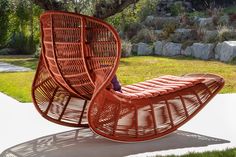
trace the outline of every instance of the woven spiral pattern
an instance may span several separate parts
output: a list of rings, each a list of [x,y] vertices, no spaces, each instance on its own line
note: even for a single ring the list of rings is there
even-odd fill
[[[40,18],[41,26],[41,31],[42,51],[32,88],[32,95],[35,106],[42,116],[51,121],[63,125],[77,127],[89,127],[97,134],[116,141],[131,142],[148,140],[164,136],[174,131],[189,120],[195,115],[217,94],[224,84],[223,78],[212,74],[191,74],[183,76],[169,76],[169,75],[122,87],[122,93],[114,91],[111,87],[111,81],[114,76],[118,66],[121,52],[120,40],[116,31],[108,24],[98,19],[78,14],[52,11],[42,14]]]

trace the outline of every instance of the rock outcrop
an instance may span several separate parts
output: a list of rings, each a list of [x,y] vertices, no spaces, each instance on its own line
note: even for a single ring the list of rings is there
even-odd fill
[[[218,43],[215,49],[215,58],[221,61],[228,62],[226,61],[231,61],[235,58],[233,57],[236,57],[236,41],[226,41],[222,43]]]

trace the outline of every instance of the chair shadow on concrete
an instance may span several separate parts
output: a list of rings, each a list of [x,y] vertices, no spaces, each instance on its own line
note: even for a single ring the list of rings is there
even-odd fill
[[[135,154],[149,152],[166,150],[183,148],[196,147],[202,147],[210,145],[218,144],[229,143],[230,141],[225,140],[207,136],[189,132],[178,130],[167,136],[161,139],[138,143],[119,143],[110,141],[92,133],[88,128],[82,128],[74,130],[51,135],[32,140],[12,147],[4,151],[0,156],[1,157],[65,157],[92,157],[96,156],[109,157],[120,157]]]

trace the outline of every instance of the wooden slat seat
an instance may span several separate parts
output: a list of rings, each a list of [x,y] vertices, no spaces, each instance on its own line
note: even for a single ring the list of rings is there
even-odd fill
[[[202,82],[204,79],[199,77],[193,78],[186,78],[174,76],[163,76],[161,77],[149,80],[143,81],[145,82],[140,82],[135,84],[129,85],[122,87],[122,92],[116,92],[116,94],[120,96],[120,97],[132,99],[139,99],[151,97],[161,95],[172,93],[186,88],[191,87],[197,84]]]

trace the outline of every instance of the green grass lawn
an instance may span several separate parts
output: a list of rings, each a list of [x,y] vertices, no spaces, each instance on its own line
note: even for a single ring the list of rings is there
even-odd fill
[[[158,157],[236,157],[236,149],[226,149],[228,150],[220,151],[209,151],[201,153],[191,153],[184,155],[178,156],[174,155],[164,156],[155,156]]]
[[[31,97],[31,86],[34,75],[34,72],[18,72],[14,73],[0,73],[0,92],[2,92],[22,102],[32,102]]]
[[[123,85],[130,84],[137,82],[142,81],[163,75],[183,75],[189,73],[212,73],[220,75],[225,78],[226,84],[221,93],[236,93],[236,62],[228,63],[224,63],[216,61],[204,61],[186,57],[177,57],[173,58],[163,57],[147,56],[149,57],[138,57],[122,58],[120,64],[117,74],[120,80]],[[34,71],[30,72],[1,73],[0,74],[0,92],[5,93],[22,102],[31,102],[31,86],[35,72]],[[21,56],[15,57],[4,57],[0,56],[0,62],[7,62],[12,64],[26,67],[30,68],[35,69],[36,65],[38,61],[37,59]],[[219,151],[200,153],[191,153],[181,157],[225,157],[236,157],[236,149],[230,149],[225,151]],[[167,156],[170,157],[177,157],[175,156]]]
[[[166,57],[153,57],[147,56],[149,57],[135,57],[125,58],[121,59],[121,62],[117,73],[118,77],[123,84],[129,84],[138,82],[164,75],[183,75],[189,73],[212,73],[223,76],[226,82],[225,86],[220,93],[232,93],[236,92],[236,64],[234,63],[228,64],[217,61],[204,61],[191,58],[183,57],[168,58]]]
[[[148,56],[146,57],[136,57],[122,58],[120,64],[117,74],[120,81],[123,85],[130,84],[142,81],[156,77],[164,75],[183,75],[189,73],[212,73],[220,75],[224,77],[226,82],[225,86],[220,93],[236,93],[236,63],[228,64],[216,61],[204,61],[186,57],[177,57],[173,58],[163,57]],[[5,93],[22,102],[31,102],[31,86],[33,79],[34,75],[34,71],[32,72],[26,72],[4,73],[0,73],[0,92]],[[0,62],[7,62],[12,64],[26,67],[30,68],[35,69],[38,60],[34,58],[24,57],[25,56],[9,57],[4,57],[0,56]]]
[[[0,92],[2,92],[16,99],[21,102],[31,102],[31,86],[34,76],[35,72],[33,71],[29,72],[17,72],[11,73],[13,72],[5,73],[0,73]],[[0,62],[4,62],[12,64],[29,68],[34,69],[32,70],[36,69],[38,59],[34,58],[30,56],[24,56],[20,55],[18,56],[0,56]]]

